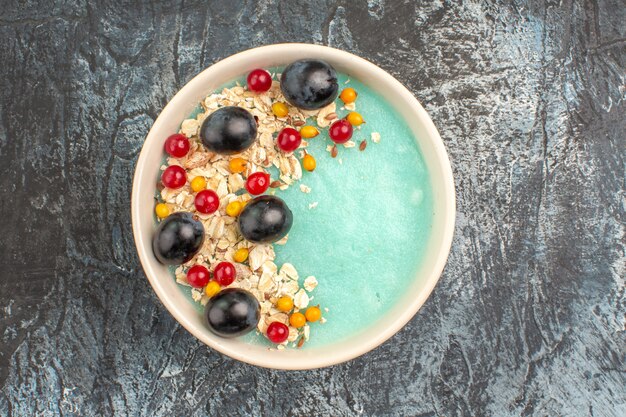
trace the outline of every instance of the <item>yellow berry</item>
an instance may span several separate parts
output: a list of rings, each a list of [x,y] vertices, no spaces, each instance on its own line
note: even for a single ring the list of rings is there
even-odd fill
[[[307,138],[307,139],[311,138],[316,137],[319,133],[318,129],[313,126],[307,125],[303,126],[300,130],[300,134],[302,138]]]
[[[347,115],[346,120],[353,126],[359,126],[364,123],[363,117],[358,113],[356,112],[351,112]]]
[[[358,95],[356,91],[352,88],[346,88],[341,92],[340,97],[340,99],[346,104],[352,103],[356,100]]]
[[[272,106],[272,111],[276,117],[283,118],[281,117],[286,117],[288,114],[288,106],[281,102],[275,102]]]
[[[280,311],[284,312],[288,312],[292,310],[294,305],[293,301],[290,297],[286,296],[283,296],[278,299],[276,303],[276,308]]]
[[[221,289],[220,284],[215,281],[209,281],[205,288],[205,293],[208,297],[212,297],[218,293]]]
[[[198,192],[204,190],[206,187],[206,182],[205,178],[201,176],[197,176],[191,181],[190,185],[192,189],[194,192]]]
[[[310,307],[306,310],[305,314],[306,320],[310,322],[314,322],[318,321],[321,317],[321,311],[319,307],[315,306],[316,307]]]
[[[235,252],[233,256],[234,261],[238,263],[242,263],[246,261],[248,257],[250,251],[246,248],[241,248],[236,251]]]
[[[247,161],[242,158],[237,158],[230,159],[229,165],[230,171],[233,173],[242,173],[245,169],[247,162]]]
[[[157,217],[161,218],[165,218],[170,215],[170,210],[168,206],[164,203],[160,203],[156,205],[155,210]]]
[[[289,321],[290,325],[296,328],[300,328],[304,326],[306,324],[306,320],[305,315],[299,312],[297,312],[290,315]]]
[[[232,217],[234,217],[238,216],[242,209],[242,203],[238,201],[232,201],[227,205],[226,210],[226,214]]]
[[[311,155],[310,154],[306,154],[303,159],[302,161],[302,165],[304,169],[311,172],[312,171],[316,168],[316,162],[315,158]]]

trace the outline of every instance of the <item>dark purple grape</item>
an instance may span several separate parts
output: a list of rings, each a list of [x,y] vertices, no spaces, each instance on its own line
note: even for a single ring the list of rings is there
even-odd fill
[[[258,301],[250,292],[236,288],[229,288],[221,291],[216,295],[210,298],[205,308],[205,315],[209,330],[221,337],[229,338],[243,335],[253,330],[258,324],[260,317],[260,305]]]
[[[269,195],[264,195],[255,198],[249,202],[239,216],[238,221],[240,231],[244,238],[255,243],[270,243],[282,239],[289,231],[293,222],[293,215],[291,211],[283,200],[277,197]]]
[[[234,106],[227,106],[217,110],[207,117],[203,122],[200,129],[200,137],[204,145],[211,151],[220,154],[230,155],[243,152],[253,144],[257,136],[257,123],[252,114],[243,108]]]
[[[161,221],[154,235],[152,244],[154,253],[157,259],[162,263],[168,265],[176,265],[184,263],[190,260],[200,249],[203,243],[205,235],[203,225],[200,221],[195,219],[193,214],[186,212],[179,212],[170,215]]]
[[[337,75],[335,69],[329,64],[322,60],[310,59],[304,59],[293,62],[285,68],[281,76],[281,89],[288,102],[297,107],[308,110],[313,110],[322,108],[334,101],[338,93]]]

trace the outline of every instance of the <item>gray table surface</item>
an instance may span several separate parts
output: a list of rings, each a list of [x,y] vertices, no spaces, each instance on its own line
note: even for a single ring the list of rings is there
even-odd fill
[[[626,416],[625,321],[625,119],[626,5],[623,1],[414,2],[385,0],[367,1],[186,1],[2,0],[0,18],[0,231],[0,316],[0,415],[167,416],[327,415]],[[129,217],[129,199],[133,169],[146,132],[173,94],[202,69],[231,54],[257,45],[295,41],[330,45],[361,55],[393,74],[417,96],[439,128],[453,165],[458,202],[455,238],[445,273],[427,303],[406,328],[378,349],[348,363],[316,371],[278,372],[239,363],[207,348],[177,324],[152,292],[136,257]]]

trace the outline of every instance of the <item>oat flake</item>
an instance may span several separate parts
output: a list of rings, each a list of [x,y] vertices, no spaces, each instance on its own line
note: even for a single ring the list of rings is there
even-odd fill
[[[300,309],[303,309],[307,307],[309,303],[309,297],[305,291],[304,289],[301,289],[295,294],[294,299],[294,306]]]
[[[317,287],[318,283],[317,279],[313,276],[309,276],[304,280],[304,284],[303,285],[306,290],[310,292],[311,291]]]

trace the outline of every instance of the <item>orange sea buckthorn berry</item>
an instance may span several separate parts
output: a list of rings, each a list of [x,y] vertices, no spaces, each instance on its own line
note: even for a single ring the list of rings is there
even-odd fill
[[[300,130],[300,134],[302,138],[310,139],[311,138],[316,137],[319,133],[318,129],[313,126],[308,125],[304,125]]]
[[[236,157],[238,158],[234,158],[229,161],[229,167],[231,172],[234,173],[242,173],[245,169],[247,162],[247,161],[242,158]]]
[[[308,307],[305,313],[306,320],[310,322],[314,322],[318,321],[321,317],[321,311],[319,307],[316,306],[312,307]]]
[[[238,263],[242,263],[246,261],[248,257],[250,251],[246,248],[239,248],[233,255],[233,260]]]
[[[283,296],[278,299],[276,303],[276,308],[280,311],[284,312],[288,312],[292,310],[294,305],[293,301],[290,297],[286,296]]]
[[[346,120],[353,126],[359,126],[364,123],[364,119],[363,118],[359,113],[355,112],[351,112],[346,116]]]
[[[296,328],[300,328],[304,326],[306,323],[306,319],[305,315],[299,312],[297,312],[290,315],[289,321],[290,325]]]
[[[273,114],[277,117],[282,118],[287,116],[289,112],[288,108],[286,104],[281,102],[275,102],[272,106],[272,110]]]
[[[226,210],[226,214],[232,217],[235,217],[239,215],[243,207],[241,202],[237,201],[232,201],[227,205]]]
[[[346,104],[352,103],[353,102],[357,99],[358,93],[352,88],[348,87],[343,90],[340,95],[340,99]]]
[[[170,213],[170,209],[167,205],[163,203],[160,203],[156,205],[155,209],[155,213],[158,217],[162,219],[168,217]]]
[[[205,293],[208,297],[212,297],[218,293],[221,289],[221,286],[215,281],[209,281],[205,288]]]
[[[303,159],[302,161],[302,165],[305,170],[311,172],[316,169],[316,162],[315,158],[311,155],[310,154],[306,154]]]
[[[206,183],[207,185],[205,178],[201,176],[197,176],[191,181],[190,185],[192,189],[194,192],[198,192],[204,190],[206,187]]]

